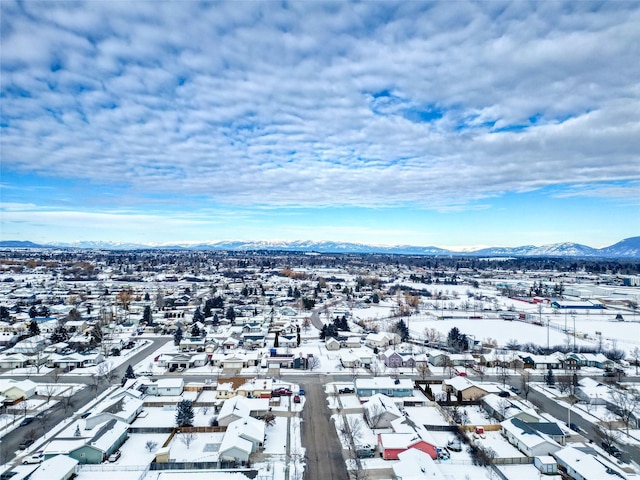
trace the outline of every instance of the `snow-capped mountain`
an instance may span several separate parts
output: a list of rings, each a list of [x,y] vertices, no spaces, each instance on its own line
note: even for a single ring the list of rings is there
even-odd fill
[[[539,246],[530,245],[515,247],[493,247],[467,251],[455,251],[432,246],[421,246],[401,245],[389,246],[358,243],[323,241],[246,241],[192,242],[165,244],[142,244],[99,241],[64,243],[38,244],[25,241],[0,241],[0,248],[67,248],[121,250],[150,249],[177,250],[213,250],[254,251],[258,250],[333,253],[361,253],[442,256],[521,257],[577,257],[626,258],[633,259],[640,258],[640,236],[628,238],[608,247],[598,249],[584,245],[569,242]]]

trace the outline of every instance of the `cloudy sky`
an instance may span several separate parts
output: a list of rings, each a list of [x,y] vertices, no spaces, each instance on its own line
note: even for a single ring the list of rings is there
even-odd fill
[[[160,1],[22,2],[1,1],[1,39],[1,238],[37,241],[105,240],[149,243],[231,240],[327,240],[451,247],[535,245],[571,241],[601,248],[640,232],[640,2],[375,2],[164,2]]]

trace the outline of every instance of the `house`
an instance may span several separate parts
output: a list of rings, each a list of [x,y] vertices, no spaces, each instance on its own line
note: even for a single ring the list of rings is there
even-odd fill
[[[78,463],[80,463],[77,460],[65,455],[57,455],[44,461],[29,477],[30,480],[69,480],[75,477]]]
[[[184,380],[181,378],[160,378],[156,383],[157,387],[157,391],[155,394],[159,396],[179,396],[182,394],[184,387]]]
[[[246,417],[233,421],[228,425],[219,449],[220,459],[244,464],[249,461],[249,456],[253,453],[257,452],[260,447],[262,447],[265,439],[265,423],[261,420],[250,417]]]
[[[473,401],[481,399],[490,392],[485,387],[480,387],[474,382],[467,377],[461,376],[456,376],[452,378],[443,380],[443,391],[454,396],[462,401]]]
[[[482,398],[482,406],[487,413],[499,421],[514,417],[529,423],[541,421],[537,414],[534,409],[516,398],[512,397],[503,398],[494,393],[490,393]]]
[[[625,480],[630,478],[627,474],[616,465],[605,458],[600,456],[591,448],[583,444],[580,446],[574,445],[568,446],[551,454],[556,460],[558,465],[558,469],[564,472],[573,479],[578,480],[601,480],[605,479],[618,480]]]
[[[395,480],[423,480],[427,478],[431,480],[445,480],[446,478],[440,470],[439,466],[434,461],[431,456],[418,449],[409,449],[398,454],[398,462],[392,465]]]
[[[417,449],[428,455],[434,460],[437,456],[436,446],[425,441],[416,433],[378,433],[378,445],[382,454],[382,458],[386,460],[397,460],[399,454],[409,449]]]
[[[370,397],[378,393],[384,394],[389,397],[409,397],[413,395],[413,382],[409,379],[394,379],[390,377],[374,377],[372,378],[356,378],[355,383],[356,394],[360,397]]]
[[[20,353],[9,353],[0,355],[0,369],[7,369],[22,368],[26,367],[29,363],[30,358],[24,354]]]
[[[37,385],[30,380],[26,379],[24,380],[0,379],[0,395],[6,398],[5,402],[14,403],[21,400],[26,400],[35,395]]]
[[[333,337],[329,337],[329,338],[325,340],[325,346],[327,350],[332,351],[336,351],[340,349],[340,342],[339,342]]]
[[[368,334],[365,338],[365,345],[366,345],[372,348],[377,348],[379,349],[388,347],[392,341],[388,333],[386,332],[381,332],[379,333],[372,333]]]
[[[98,464],[103,462],[123,444],[128,435],[129,424],[115,419],[110,419],[94,431],[88,431],[91,435],[87,435],[83,420],[75,421],[44,448],[43,452],[46,460],[57,455],[67,455],[82,464]]]
[[[445,366],[452,365],[449,353],[442,352],[429,353],[429,362],[434,366]]]
[[[381,353],[379,357],[387,368],[397,368],[403,366],[403,359],[401,355],[393,349],[388,349]]]
[[[610,387],[593,379],[588,377],[580,378],[575,394],[580,400],[591,405],[605,405],[610,394]]]
[[[129,424],[133,423],[138,414],[142,411],[144,403],[142,399],[133,392],[125,391],[121,391],[101,402],[91,410],[91,414],[85,419],[85,428],[89,430],[111,419],[116,419]]]
[[[563,358],[563,355],[559,353],[548,355],[536,355],[532,354],[521,357],[524,364],[524,368],[529,368],[546,370],[551,369],[559,369],[561,366]]]
[[[246,418],[250,416],[256,416],[261,415],[267,412],[269,408],[269,399],[265,398],[257,398],[251,399],[238,395],[237,395],[229,399],[225,400],[218,414],[218,424],[221,426],[227,426],[233,422],[240,419]]]
[[[273,381],[271,378],[259,379],[254,378],[249,380],[237,388],[236,394],[249,398],[270,398],[273,387]]]
[[[516,418],[511,418],[501,423],[503,429],[502,432],[506,439],[528,457],[532,457],[550,455],[561,449],[561,445],[552,439],[547,435],[533,428],[532,425]]]
[[[368,401],[363,404],[364,415],[370,428],[389,428],[392,421],[403,416],[397,405],[388,397],[382,394],[374,394]]]

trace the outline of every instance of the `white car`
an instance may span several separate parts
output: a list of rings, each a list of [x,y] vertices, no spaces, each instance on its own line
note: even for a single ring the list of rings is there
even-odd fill
[[[44,453],[40,451],[24,458],[22,463],[25,464],[34,464],[43,462],[44,458]]]

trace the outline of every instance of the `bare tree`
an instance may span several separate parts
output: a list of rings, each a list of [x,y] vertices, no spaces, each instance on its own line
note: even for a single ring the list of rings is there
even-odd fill
[[[44,389],[43,393],[46,398],[47,398],[47,403],[49,403],[50,402],[52,397],[57,393],[57,386],[56,386],[52,384],[47,384]]]
[[[195,434],[191,432],[187,432],[185,433],[181,433],[179,438],[181,442],[185,445],[187,449],[189,449],[191,444],[192,444],[195,439]]]
[[[157,442],[150,440],[146,442],[145,447],[150,453],[154,450],[155,450],[158,444]]]
[[[306,332],[310,329],[312,325],[310,317],[305,317],[302,322],[302,329]]]
[[[421,380],[426,380],[426,379],[431,373],[427,363],[425,362],[421,362],[416,364],[416,371],[418,375]]]
[[[625,426],[627,435],[629,434],[629,427],[638,412],[640,414],[640,396],[636,395],[628,390],[617,389],[611,391],[610,396],[613,406],[613,412]]]
[[[478,364],[474,369],[476,372],[480,380],[480,382],[483,382],[485,377],[487,373],[487,367],[484,365]]]
[[[320,367],[321,363],[320,358],[319,356],[309,356],[307,362],[307,369],[312,371],[316,370]]]
[[[573,385],[572,377],[569,375],[563,374],[565,375],[558,375],[556,378],[556,384],[559,391],[563,394],[570,391]]]
[[[640,347],[636,346],[631,350],[630,355],[631,357],[634,361],[635,367],[635,372],[637,376],[638,374],[638,370],[640,362]]]
[[[524,370],[522,373],[521,378],[521,392],[525,399],[526,400],[528,400],[528,396],[531,390],[531,375],[528,370]]]
[[[385,413],[385,408],[378,403],[374,403],[371,407],[368,407],[365,411],[365,418],[370,428],[374,429],[378,427],[381,420]]]
[[[69,393],[61,397],[60,402],[64,409],[65,413],[66,413],[74,406],[75,402],[73,401],[71,392],[69,392]]]
[[[104,361],[98,365],[97,370],[97,374],[103,378],[109,383],[111,383],[115,376],[115,370],[114,365],[112,361]]]
[[[615,418],[609,414],[600,423],[597,433],[602,440],[605,445],[613,446],[619,435],[619,431],[617,430]]]
[[[425,328],[424,332],[423,332],[425,339],[429,345],[436,345],[441,342],[440,341],[442,336],[441,334],[437,329],[433,328]]]

